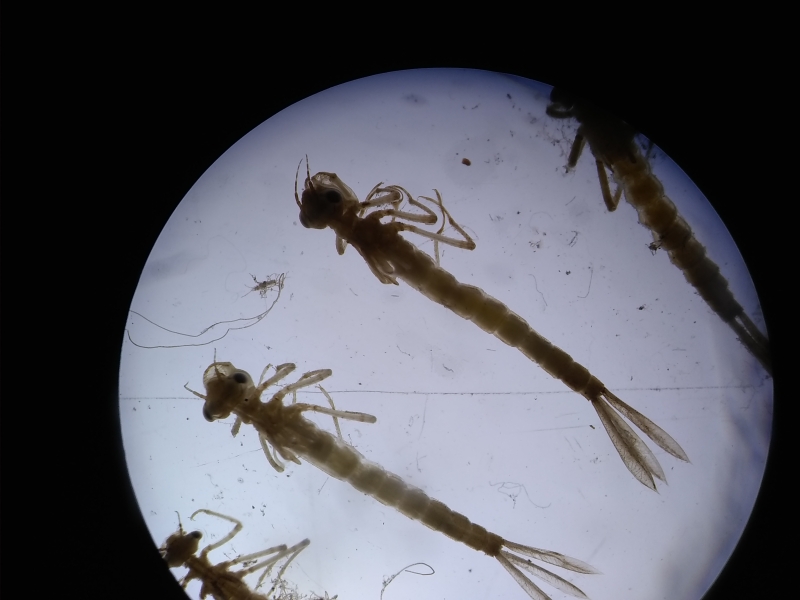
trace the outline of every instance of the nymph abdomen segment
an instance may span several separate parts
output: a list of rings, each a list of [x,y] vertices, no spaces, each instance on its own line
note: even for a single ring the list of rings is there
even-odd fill
[[[332,435],[322,430],[315,429],[315,438],[311,447],[301,452],[299,448],[291,448],[313,464],[332,476],[349,483],[356,489],[397,510],[410,518],[421,522],[430,528],[491,556],[497,556],[503,544],[503,539],[470,521],[465,516],[453,511],[441,502],[430,498],[421,490],[404,482],[397,476],[366,459],[352,447],[339,441]]]
[[[683,272],[686,279],[725,322],[729,322],[745,312],[730,291],[728,281],[720,272],[719,266],[707,256],[705,247],[694,237],[691,227],[678,213],[677,207],[664,193],[663,187],[650,170],[649,166],[636,147],[632,146],[636,152],[637,162],[619,161],[614,165],[615,177],[625,190],[626,199],[637,210],[641,224],[651,229],[659,246],[668,252],[671,262]]]
[[[551,343],[537,332],[522,318],[497,299],[487,294],[478,287],[458,282],[452,274],[436,266],[429,258],[424,269],[417,269],[418,276],[410,277],[403,272],[398,273],[401,278],[431,299],[448,308],[461,317],[470,321],[510,346],[519,349],[525,356],[539,365],[553,377],[559,379],[573,390],[592,400],[597,399],[604,385],[591,375],[587,369],[574,361],[568,354]]]

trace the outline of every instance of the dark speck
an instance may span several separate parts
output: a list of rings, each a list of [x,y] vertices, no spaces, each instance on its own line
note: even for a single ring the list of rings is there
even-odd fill
[[[408,93],[403,99],[408,102],[414,104],[426,104],[426,102],[423,98],[412,93]]]

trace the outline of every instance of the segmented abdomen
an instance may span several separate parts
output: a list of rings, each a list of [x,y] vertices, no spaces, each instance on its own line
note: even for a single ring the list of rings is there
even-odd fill
[[[371,496],[385,505],[395,508],[404,515],[471,547],[492,556],[498,555],[504,542],[502,538],[473,523],[463,515],[453,511],[441,502],[429,497],[421,490],[405,483],[397,476],[366,459],[356,450],[302,417],[298,417],[285,423],[287,432],[281,438],[288,448],[333,477],[348,482],[358,490]]]
[[[525,356],[539,365],[552,376],[560,380],[573,390],[583,395],[591,401],[598,399],[604,388],[603,384],[584,367],[575,361],[565,352],[540,335],[522,318],[497,299],[490,296],[478,287],[461,283],[447,271],[437,266],[429,256],[398,236],[396,255],[403,258],[392,262],[397,276],[432,300],[448,308],[461,317],[471,321],[487,332],[492,334],[505,343],[520,350]]]
[[[668,252],[671,262],[681,269],[686,279],[721,318],[728,323],[744,312],[729,289],[728,282],[716,264],[707,256],[705,247],[696,240],[688,223],[679,215],[676,206],[664,193],[663,186],[651,172],[649,165],[635,144],[631,144],[636,161],[620,160],[612,164],[615,178],[625,191],[626,199],[637,209],[640,223],[651,230],[660,246]]]

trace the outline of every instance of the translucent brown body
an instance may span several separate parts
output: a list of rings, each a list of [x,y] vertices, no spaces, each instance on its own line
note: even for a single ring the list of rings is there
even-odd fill
[[[216,600],[268,600],[267,596],[254,592],[239,578],[237,573],[219,569],[217,565],[212,565],[208,560],[204,560],[197,556],[189,556],[184,564],[175,566],[183,566],[190,570],[187,579],[198,579],[203,582],[201,597],[210,596]]]
[[[344,481],[387,506],[395,508],[404,515],[498,560],[532,598],[544,600],[549,598],[516,567],[522,567],[560,590],[585,599],[583,592],[574,585],[517,554],[533,558],[580,573],[596,573],[594,569],[581,561],[553,552],[512,543],[476,524],[439,501],[431,498],[418,488],[405,483],[402,479],[363,457],[356,449],[303,417],[302,412],[314,411],[340,418],[365,422],[376,422],[371,415],[335,410],[308,404],[283,405],[283,397],[300,388],[315,384],[331,375],[331,370],[319,370],[304,374],[298,382],[285,386],[264,404],[260,397],[265,388],[294,371],[294,365],[288,364],[278,366],[276,375],[256,387],[249,374],[226,362],[215,362],[204,372],[205,395],[193,392],[205,400],[203,412],[206,419],[212,421],[234,414],[239,418],[233,428],[238,431],[238,421],[253,425],[257,430],[270,463],[277,469],[283,470],[270,455],[267,443],[285,459],[299,464],[301,457],[333,477]]]
[[[235,525],[229,534],[217,542],[206,547],[198,554],[199,542],[203,535],[198,531],[185,533],[181,523],[178,531],[171,535],[160,549],[162,556],[170,568],[184,567],[189,570],[180,583],[184,589],[191,580],[196,579],[202,583],[200,597],[205,598],[209,595],[216,600],[268,600],[275,588],[274,587],[265,595],[254,592],[244,581],[244,577],[259,570],[265,570],[258,582],[259,586],[276,562],[284,558],[289,557],[278,573],[277,580],[281,577],[290,563],[311,542],[307,539],[290,548],[285,545],[280,545],[213,565],[208,558],[209,552],[229,542],[242,528],[242,524],[236,519],[210,510],[201,509],[192,514],[191,519],[200,512],[227,520]],[[271,554],[273,556],[252,566],[231,572],[231,567],[248,562],[256,561]]]
[[[359,202],[353,191],[334,174],[321,172],[307,177],[301,201],[295,197],[301,211],[300,220],[305,227],[319,229],[330,227],[337,235],[336,245],[340,255],[348,242],[355,247],[381,283],[397,285],[398,278],[428,297],[520,351],[546,371],[591,402],[625,465],[640,482],[655,490],[654,477],[666,481],[663,470],[655,457],[635,432],[615,413],[614,408],[630,420],[664,450],[681,460],[688,461],[688,457],[678,443],[661,428],[613,395],[603,383],[565,352],[540,335],[522,318],[501,302],[477,287],[461,282],[399,234],[406,230],[440,242],[471,250],[475,244],[443,207],[437,191],[437,201],[426,197],[439,208],[466,241],[454,240],[396,220],[400,218],[426,223],[436,223],[436,217],[432,211],[413,198],[400,186],[374,187],[364,202]],[[363,216],[367,209],[382,205],[397,207],[405,197],[411,204],[426,211],[428,215],[417,215],[392,208],[379,210]],[[392,222],[382,223],[384,217],[392,217]]]
[[[431,257],[391,230],[391,223],[381,230],[383,234],[381,252],[392,255],[393,274],[427,297],[466,319],[510,346],[519,349],[526,357],[535,362],[552,376],[559,379],[574,391],[593,401],[600,399],[606,387],[584,367],[573,360],[571,356],[540,335],[521,317],[512,311],[507,306],[478,287],[461,283],[450,273],[437,265]]]
[[[595,157],[603,198],[609,211],[616,210],[621,190],[625,190],[625,199],[637,210],[640,223],[652,231],[654,239],[652,247],[666,250],[672,263],[682,271],[686,279],[707,303],[733,330],[742,343],[759,361],[768,373],[772,371],[768,340],[753,323],[730,290],[727,279],[721,274],[719,266],[708,257],[705,247],[695,238],[690,226],[680,215],[676,206],[666,195],[662,184],[652,172],[649,162],[642,154],[634,139],[635,132],[629,125],[585,102],[577,101],[558,89],[554,89],[551,98],[553,102],[546,111],[554,118],[576,117],[580,124],[568,161],[568,168],[574,168],[586,141]],[[619,187],[612,197],[604,168],[610,169]]]

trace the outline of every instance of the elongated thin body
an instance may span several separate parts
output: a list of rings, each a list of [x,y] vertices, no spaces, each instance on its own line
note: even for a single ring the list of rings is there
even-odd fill
[[[527,322],[501,302],[477,287],[462,283],[399,234],[404,231],[416,233],[440,242],[471,250],[475,244],[444,208],[437,190],[437,199],[424,198],[434,203],[452,225],[465,239],[461,241],[430,232],[396,220],[400,218],[423,223],[436,223],[436,215],[399,186],[374,187],[364,202],[359,202],[354,192],[334,174],[321,172],[313,176],[307,175],[301,203],[295,190],[296,201],[301,210],[300,221],[307,228],[322,229],[329,226],[337,234],[336,247],[341,255],[348,242],[355,247],[381,283],[396,285],[399,278],[426,296],[520,351],[528,358],[591,402],[624,463],[638,481],[655,490],[654,477],[665,481],[664,472],[654,455],[639,437],[613,409],[624,415],[664,450],[681,460],[688,461],[688,457],[678,443],[662,429],[619,399],[585,368],[534,330]],[[425,216],[396,210],[405,197],[413,205],[425,211]],[[363,217],[367,208],[389,204],[394,208],[378,210]],[[383,217],[393,217],[391,222],[381,223]]]
[[[211,510],[201,509],[191,515],[191,520],[200,512],[226,520],[234,524],[234,528],[219,541],[206,547],[198,554],[199,541],[203,535],[198,531],[185,533],[179,518],[179,530],[168,538],[160,550],[163,558],[170,568],[181,567],[187,568],[188,572],[181,582],[183,588],[193,579],[197,579],[202,583],[200,597],[205,598],[209,595],[216,600],[268,600],[275,588],[273,587],[265,596],[252,591],[244,581],[244,577],[259,570],[264,570],[257,583],[256,590],[276,563],[284,558],[289,557],[276,576],[279,581],[288,566],[300,552],[311,543],[306,539],[288,549],[284,544],[239,557],[229,561],[213,564],[208,559],[209,552],[229,542],[242,528],[242,523],[233,518]],[[230,570],[232,566],[253,561],[257,564],[235,571]],[[274,555],[262,561],[257,562],[267,555]]]
[[[206,401],[202,412],[209,422],[236,414],[235,432],[240,421],[255,426],[270,464],[279,471],[284,467],[270,454],[268,443],[282,458],[299,464],[301,457],[333,477],[349,483],[358,490],[397,510],[402,514],[496,559],[503,565],[532,599],[545,600],[549,597],[520,571],[520,567],[565,592],[580,598],[586,597],[579,588],[518,554],[580,573],[596,573],[594,569],[581,561],[556,553],[509,542],[426,495],[422,490],[405,483],[402,479],[363,457],[356,449],[303,417],[302,412],[313,411],[339,418],[371,423],[376,421],[374,416],[299,403],[284,406],[283,397],[301,388],[316,384],[331,375],[330,369],[307,372],[296,382],[282,388],[267,403],[261,402],[261,395],[266,388],[295,370],[293,364],[278,365],[274,376],[256,386],[249,374],[226,362],[215,362],[206,369],[203,378],[206,394],[190,391]]]
[[[576,118],[580,123],[568,160],[568,168],[574,168],[586,141],[595,159],[603,197],[609,211],[615,211],[623,189],[627,201],[637,210],[640,223],[652,231],[655,242],[650,247],[666,249],[672,263],[682,271],[686,279],[721,319],[731,327],[742,343],[759,361],[767,372],[772,374],[768,339],[754,324],[731,292],[727,279],[721,274],[719,266],[707,256],[705,247],[696,239],[690,226],[679,213],[676,206],[666,195],[662,184],[652,172],[649,162],[634,140],[635,132],[629,125],[585,102],[575,100],[559,89],[554,89],[551,95],[552,102],[546,111],[553,118]],[[605,168],[611,171],[619,187],[613,196],[610,190]]]

